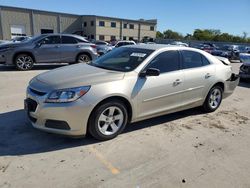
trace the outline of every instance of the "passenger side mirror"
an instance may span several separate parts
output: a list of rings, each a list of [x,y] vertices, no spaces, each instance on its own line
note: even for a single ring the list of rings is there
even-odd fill
[[[148,68],[147,70],[140,73],[139,75],[140,77],[153,76],[159,76],[160,74],[160,70],[155,68]]]

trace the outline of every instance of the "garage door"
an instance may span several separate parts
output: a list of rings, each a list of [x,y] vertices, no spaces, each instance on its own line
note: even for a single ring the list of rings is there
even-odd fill
[[[26,36],[25,26],[21,25],[11,25],[11,38],[13,38],[19,36]]]

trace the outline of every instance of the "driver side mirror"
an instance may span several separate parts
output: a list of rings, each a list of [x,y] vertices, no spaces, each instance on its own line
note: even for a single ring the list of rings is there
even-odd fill
[[[41,47],[44,43],[45,45],[45,40],[43,40],[41,41],[36,43],[36,47]]]
[[[160,70],[155,68],[148,68],[148,69],[144,71],[139,74],[140,77],[153,76],[159,76],[160,74]]]

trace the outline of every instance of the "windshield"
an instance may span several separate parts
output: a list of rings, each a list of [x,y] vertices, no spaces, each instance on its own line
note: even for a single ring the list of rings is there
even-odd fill
[[[39,35],[31,37],[26,40],[25,41],[25,42],[30,41],[35,42],[33,41],[37,41],[47,36],[45,35]]]
[[[153,50],[144,49],[136,48],[132,48],[123,47],[115,49],[103,56],[102,56],[95,61],[90,64],[91,65],[105,69],[118,71],[127,72],[134,70],[137,66],[141,64],[153,51]]]

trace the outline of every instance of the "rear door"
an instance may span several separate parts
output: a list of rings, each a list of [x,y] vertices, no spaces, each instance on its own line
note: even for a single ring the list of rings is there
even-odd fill
[[[141,89],[138,95],[138,117],[142,118],[159,113],[169,110],[177,108],[181,106],[181,98],[183,87],[182,80],[183,82],[183,74],[180,69],[179,58],[179,52],[174,50],[170,51],[166,51],[161,53],[152,60],[149,64],[144,70],[151,68],[155,68],[160,70],[160,76],[155,76],[143,78],[138,77],[138,83],[141,83]]]
[[[181,53],[181,67],[183,71],[184,78],[184,82],[183,84],[184,90],[182,98],[183,104],[184,105],[185,105],[197,102],[202,101],[206,95],[206,93],[210,87],[211,87],[214,82],[215,78],[215,67],[207,60],[205,56],[197,52],[193,51],[186,50],[182,50]]]
[[[61,61],[65,63],[75,62],[76,61],[76,57],[80,50],[80,46],[81,47],[78,43],[78,41],[75,37],[69,36],[63,36],[62,34],[62,44],[60,50],[61,48]]]
[[[60,35],[50,35],[44,38],[39,41],[37,47],[35,47],[34,52],[36,60],[36,62],[41,63],[57,62],[61,62],[61,49],[60,51],[61,42]]]

